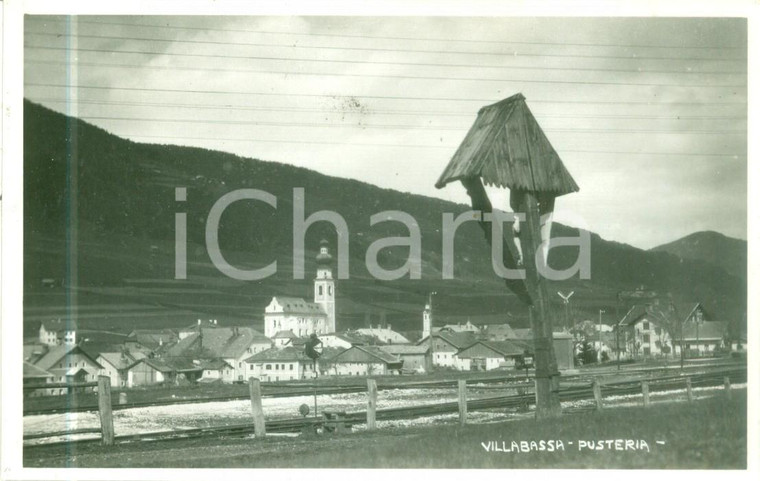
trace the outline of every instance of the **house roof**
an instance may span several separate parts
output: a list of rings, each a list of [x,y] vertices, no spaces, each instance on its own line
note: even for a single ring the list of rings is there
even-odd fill
[[[61,344],[50,348],[46,354],[44,355],[34,364],[41,369],[46,370],[50,370],[53,366],[61,361],[64,357],[76,354],[82,354],[87,358],[97,367],[102,368],[102,366],[89,354],[77,345],[73,345]]]
[[[55,377],[51,373],[32,364],[28,362],[24,361],[23,366],[23,379],[44,378],[50,378]]]
[[[532,333],[532,329],[528,328],[517,328],[512,330],[515,336],[515,339],[532,339],[533,337]]]
[[[682,327],[682,336],[678,331],[673,337],[677,340],[691,340],[696,341],[697,337],[701,341],[714,340],[716,341],[721,340],[726,336],[727,330],[727,323],[718,321],[699,322],[698,324],[694,322],[685,322]]]
[[[118,369],[126,369],[137,361],[146,357],[147,357],[142,351],[128,351],[126,352],[101,352],[99,355],[98,360],[102,359]]]
[[[29,362],[34,363],[42,357],[48,350],[48,346],[43,344],[37,343],[32,343],[28,344],[23,344],[23,352],[24,360]]]
[[[311,358],[306,355],[303,350],[292,346],[288,346],[281,348],[274,347],[264,351],[255,354],[244,361],[248,363],[274,361],[297,362],[312,362]]]
[[[275,335],[271,338],[274,339],[291,339],[299,337],[295,335],[292,330],[282,330],[275,333]]]
[[[72,319],[51,319],[53,320],[44,321],[40,324],[48,331],[52,331],[60,333],[66,331],[77,331],[77,324],[76,320]]]
[[[387,328],[363,328],[355,330],[357,334],[375,337],[384,342],[396,344],[408,344],[409,340],[397,332]]]
[[[161,346],[166,346],[175,342],[178,340],[178,334],[169,329],[162,329],[160,330],[134,330],[128,335],[127,342],[135,342],[150,349],[155,349]]]
[[[391,365],[400,365],[403,361],[399,358],[382,350],[379,346],[359,346],[357,345],[347,349],[328,359],[330,363],[343,362],[375,362],[379,361]]]
[[[200,331],[191,334],[167,350],[167,357],[185,356],[202,345],[203,349],[208,351],[211,357],[230,359],[231,358],[237,359],[244,355],[249,347],[255,343],[267,343],[271,345],[271,341],[258,331],[248,327],[219,327],[208,329],[204,327]]]
[[[498,354],[503,357],[514,356],[519,356],[525,353],[526,348],[521,342],[505,341],[479,341],[461,350],[457,353],[457,357],[468,357],[467,355],[468,351],[477,346],[480,345]]]
[[[220,370],[226,367],[232,367],[230,364],[222,359],[213,359],[209,360],[200,360],[199,367],[205,370]]]
[[[491,338],[491,337],[499,339],[513,339],[517,337],[514,331],[509,324],[490,324],[488,325],[482,326],[482,330],[483,334]]]
[[[155,358],[146,357],[134,363],[130,368],[131,369],[141,363],[151,366],[154,369],[160,372],[189,372],[202,370],[202,366],[194,364],[191,358],[177,356],[179,357]]]
[[[302,298],[279,296],[275,296],[274,298],[282,307],[284,313],[317,315],[326,315],[322,305],[317,303],[309,302]]]
[[[425,344],[419,345],[389,344],[391,345],[378,346],[381,350],[388,353],[392,355],[423,355],[427,354],[430,350],[430,346]]]
[[[640,320],[646,318],[666,329],[672,324],[672,315],[667,311],[662,309],[658,306],[654,305],[637,304],[632,306],[620,322],[619,325],[626,326],[631,326],[635,324]]]
[[[518,93],[497,103],[481,108],[474,123],[437,182],[435,187],[442,188],[447,184],[464,178],[481,177],[485,184],[504,188],[546,192],[559,196],[580,190],[526,105],[524,96]]]
[[[477,339],[473,332],[462,332],[456,333],[443,331],[445,332],[436,332],[431,334],[432,337],[437,337],[443,340],[459,350],[474,343],[478,340]],[[419,345],[428,339],[428,337],[426,337],[416,343]]]

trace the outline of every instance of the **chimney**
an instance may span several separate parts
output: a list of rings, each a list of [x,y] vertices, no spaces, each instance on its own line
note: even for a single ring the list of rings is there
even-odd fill
[[[198,326],[200,326],[202,322],[201,319],[198,319],[197,322]]]

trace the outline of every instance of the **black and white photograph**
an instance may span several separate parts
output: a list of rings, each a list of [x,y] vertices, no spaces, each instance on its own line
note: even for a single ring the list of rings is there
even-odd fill
[[[754,2],[706,2],[672,11],[653,1],[649,9],[523,10],[443,8],[421,1],[394,10],[222,8],[225,2],[197,2],[196,8],[114,9],[5,1],[3,15],[2,365],[3,479],[183,479],[230,468],[248,480],[260,469],[451,469],[654,470],[730,470],[732,477],[746,477],[757,464],[757,337],[753,268],[753,225],[751,103]]]

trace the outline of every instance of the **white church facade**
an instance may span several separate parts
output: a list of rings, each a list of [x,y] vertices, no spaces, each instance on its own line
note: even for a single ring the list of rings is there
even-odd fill
[[[306,337],[313,333],[319,335],[335,332],[336,328],[335,303],[335,280],[332,274],[332,257],[329,252],[327,241],[323,240],[320,244],[320,251],[316,258],[317,264],[317,271],[314,283],[314,302],[309,302],[301,298],[278,296],[274,297],[265,309],[265,337],[274,338],[278,333],[290,331],[297,337]]]

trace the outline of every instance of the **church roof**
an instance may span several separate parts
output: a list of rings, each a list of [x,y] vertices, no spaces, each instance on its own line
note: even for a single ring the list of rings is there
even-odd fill
[[[274,298],[282,307],[284,313],[302,314],[321,315],[326,315],[322,305],[304,300],[303,298],[277,296]]]
[[[464,178],[481,177],[485,184],[504,188],[548,192],[558,196],[578,191],[578,186],[564,165],[526,104],[524,95],[518,93],[504,100],[480,109],[477,118],[437,182],[435,187],[442,188],[447,184]]]

